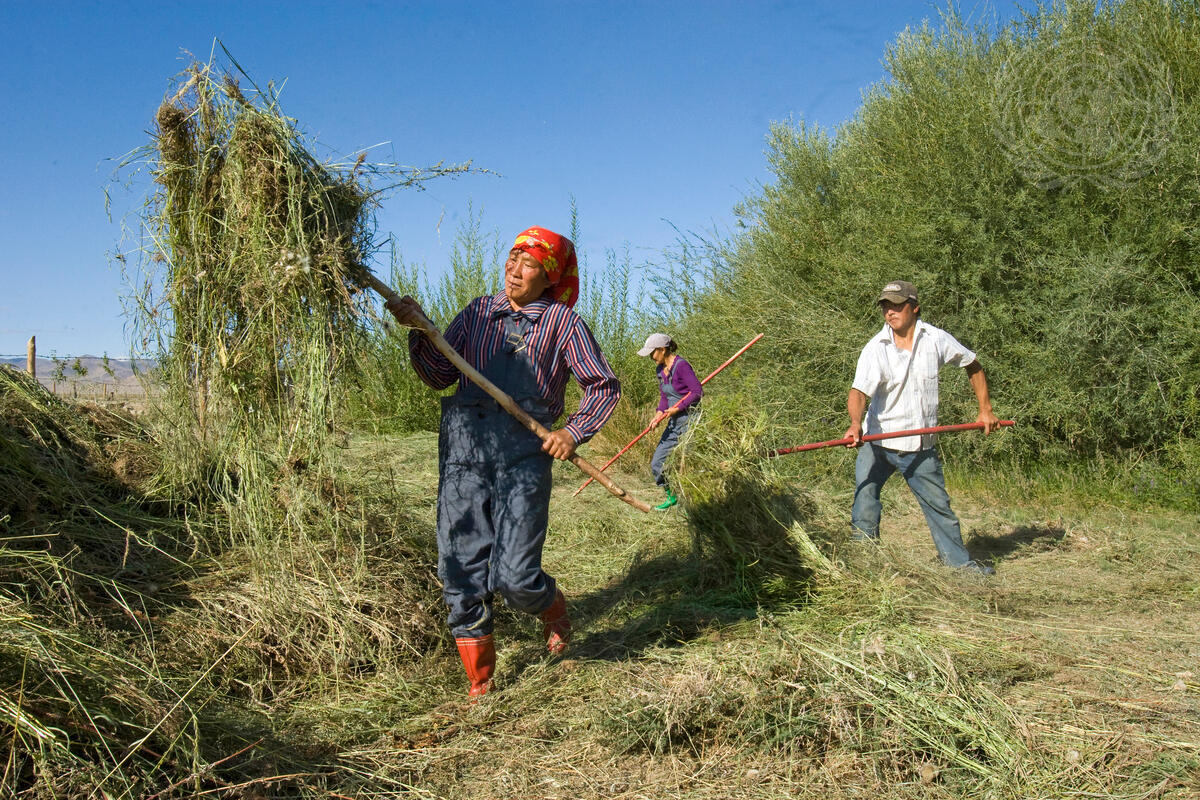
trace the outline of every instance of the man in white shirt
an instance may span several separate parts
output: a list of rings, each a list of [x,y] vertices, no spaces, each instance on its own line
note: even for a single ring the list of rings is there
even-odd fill
[[[1000,425],[992,410],[985,374],[975,354],[946,332],[919,319],[917,288],[907,281],[894,281],[885,286],[878,301],[885,320],[884,328],[862,349],[847,402],[850,424],[844,436],[855,441],[848,446],[861,448],[856,461],[856,486],[851,515],[855,540],[878,540],[881,512],[880,489],[893,472],[900,470],[923,511],[941,560],[948,565],[991,575],[993,568],[974,562],[963,544],[959,522],[950,505],[940,460],[935,448],[936,435],[910,436],[863,444],[863,418],[866,411],[866,434],[873,434],[937,426],[938,406],[938,370],[944,363],[964,367],[980,407],[976,422],[983,423],[985,435]]]

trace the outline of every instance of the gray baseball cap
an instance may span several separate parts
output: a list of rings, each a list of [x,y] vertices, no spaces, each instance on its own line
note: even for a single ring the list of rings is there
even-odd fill
[[[910,301],[915,303],[919,301],[916,287],[912,283],[905,281],[893,281],[884,286],[877,302],[885,302],[902,303]]]
[[[637,355],[643,357],[648,356],[656,349],[669,347],[673,341],[669,335],[662,333],[653,333],[647,338],[643,347],[637,351]]]

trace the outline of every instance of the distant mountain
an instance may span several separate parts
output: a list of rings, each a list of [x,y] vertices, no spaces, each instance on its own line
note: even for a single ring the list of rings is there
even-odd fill
[[[135,366],[140,371],[152,370],[154,362],[148,359],[128,359],[108,358],[108,366],[114,375],[110,376],[103,366],[103,358],[85,355],[78,358],[80,365],[86,372],[85,379],[97,380],[118,381],[133,375]],[[55,365],[52,359],[39,356],[36,360],[36,369],[39,376],[43,374],[49,375],[55,371]],[[25,356],[0,357],[0,363],[5,363],[20,369],[25,369],[27,360]],[[73,368],[75,357],[62,358],[65,363],[64,372],[67,377],[79,377]]]
[[[149,359],[127,359],[109,358],[106,371],[103,357],[81,356],[62,359],[65,363],[62,369],[62,379],[56,379],[55,374],[57,366],[51,358],[37,357],[35,366],[37,378],[43,385],[61,392],[74,391],[80,393],[110,391],[122,394],[140,394],[144,391],[135,370],[144,374],[154,370],[155,362]],[[0,363],[24,371],[28,362],[25,356],[0,356]],[[78,361],[79,371],[74,367]]]

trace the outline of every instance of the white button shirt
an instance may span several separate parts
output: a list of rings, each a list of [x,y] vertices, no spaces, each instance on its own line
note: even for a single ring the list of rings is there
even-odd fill
[[[917,319],[911,353],[896,347],[892,330],[887,324],[863,349],[858,360],[853,387],[867,396],[870,400],[865,423],[865,434],[874,434],[936,426],[938,421],[938,371],[943,364],[966,367],[976,360],[976,354],[966,348],[947,332]],[[936,442],[936,433],[885,440],[880,445],[896,451],[910,452],[933,447]]]

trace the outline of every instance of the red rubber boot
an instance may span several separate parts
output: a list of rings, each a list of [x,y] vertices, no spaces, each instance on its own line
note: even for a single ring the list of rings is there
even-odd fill
[[[549,652],[554,655],[561,655],[566,649],[571,637],[571,624],[567,610],[564,596],[561,590],[557,590],[554,602],[548,609],[539,615],[543,624],[543,633]]]
[[[458,651],[470,682],[468,694],[472,697],[478,697],[487,693],[492,685],[491,681],[494,670],[496,657],[492,634],[481,637],[456,639]]]

